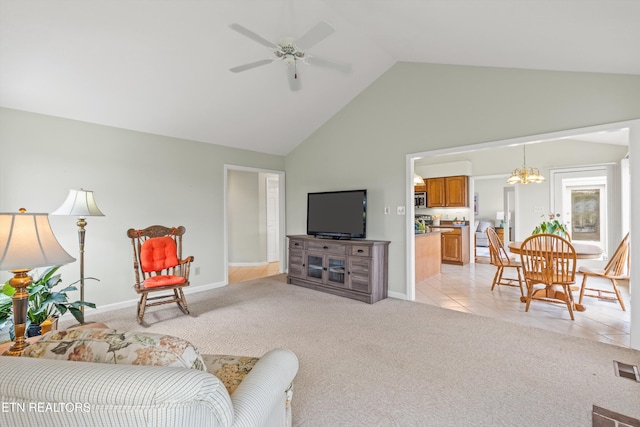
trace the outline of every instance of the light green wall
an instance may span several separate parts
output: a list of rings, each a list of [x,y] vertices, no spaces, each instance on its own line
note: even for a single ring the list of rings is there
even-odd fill
[[[305,232],[305,198],[308,191],[368,188],[368,238],[390,240],[389,275],[389,288],[392,293],[403,295],[406,289],[406,250],[404,217],[395,215],[396,206],[405,205],[405,160],[407,154],[583,127],[640,118],[640,76],[558,72],[423,64],[398,63],[291,152],[286,159],[287,185],[287,233],[292,234]],[[390,206],[392,215],[384,215],[384,206]]]
[[[185,255],[195,255],[195,265],[200,267],[201,275],[191,277],[192,286],[219,284],[224,282],[226,265],[224,243],[224,165],[228,164],[272,170],[284,170],[284,157],[131,131],[8,109],[0,109],[0,212],[14,212],[23,207],[32,212],[52,212],[63,202],[70,188],[83,188],[93,190],[98,205],[106,216],[87,218],[85,257],[85,275],[100,278],[100,283],[87,282],[86,299],[100,306],[135,299],[136,295],[131,288],[133,280],[132,250],[125,231],[130,228],[142,228],[153,224],[184,225],[187,229],[184,244]],[[78,253],[76,218],[51,216],[50,220],[53,229],[64,248],[77,259]],[[64,282],[76,281],[79,276],[79,266],[77,262],[64,267],[61,272]],[[8,276],[3,272],[3,282]]]
[[[257,237],[260,233],[259,226],[260,222],[259,207],[259,186],[258,173],[233,170],[229,170],[228,175],[228,229],[229,263],[234,264],[254,263],[260,260],[261,256]]]
[[[251,171],[229,170],[228,175],[228,245],[228,257],[230,265],[250,265],[265,264],[267,260],[267,248],[265,174]]]
[[[496,224],[496,212],[504,210],[503,205],[503,190],[507,185],[503,178],[496,178],[492,179],[481,179],[475,180],[475,192],[478,196],[478,215],[475,215],[475,220],[484,220],[489,221],[493,224]]]

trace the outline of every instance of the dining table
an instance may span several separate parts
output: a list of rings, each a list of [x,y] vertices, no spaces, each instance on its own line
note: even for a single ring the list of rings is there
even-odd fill
[[[576,254],[576,259],[596,259],[602,257],[603,249],[596,245],[585,243],[571,243],[575,250]],[[547,296],[551,296],[550,292],[554,292],[553,298],[564,301],[567,301],[567,295],[560,289],[555,288],[551,289],[540,289],[534,292],[532,298],[543,293]],[[508,247],[510,252],[517,255],[521,253],[520,251],[523,241],[516,241],[509,243]],[[574,309],[577,311],[585,311],[586,307],[582,304],[574,303]]]
[[[581,243],[576,242],[572,244],[576,252],[576,259],[596,259],[602,256],[603,250],[598,246],[593,244]],[[520,255],[520,248],[523,242],[521,241],[517,241],[509,243],[508,247],[510,252],[516,254]]]

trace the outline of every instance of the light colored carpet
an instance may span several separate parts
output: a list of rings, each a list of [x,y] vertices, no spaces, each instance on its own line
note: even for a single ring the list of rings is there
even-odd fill
[[[387,299],[371,305],[286,284],[286,276],[281,275],[237,284],[188,296],[191,315],[186,317],[173,305],[150,308],[144,320],[150,325],[144,329],[135,322],[135,307],[87,317],[89,321],[100,321],[121,330],[144,330],[186,337],[203,352],[258,356],[272,348],[290,348],[300,359],[300,370],[294,382],[293,425],[321,426],[590,426],[592,404],[640,419],[640,384],[614,375],[613,360],[640,366],[640,352],[625,348],[521,326],[502,321],[401,300]]]

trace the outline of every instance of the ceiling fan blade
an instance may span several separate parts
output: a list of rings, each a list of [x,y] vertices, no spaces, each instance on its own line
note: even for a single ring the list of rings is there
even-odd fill
[[[325,21],[321,21],[317,24],[295,42],[295,46],[304,51],[310,48],[318,43],[323,40],[330,35],[335,31],[334,27]]]
[[[268,40],[248,29],[236,23],[232,23],[234,24],[229,25],[230,28],[242,34],[263,45],[280,51],[281,47],[280,46]]]
[[[276,59],[266,59],[258,61],[231,68],[230,71],[236,73],[244,71],[261,66],[269,64],[275,60]]]
[[[325,59],[314,55],[305,57],[305,61],[314,66],[318,66],[335,70],[345,74],[350,74],[352,70],[351,64],[347,63],[339,62]]]
[[[297,67],[295,65],[291,66],[288,66],[288,79],[289,87],[291,91],[296,91],[300,90],[302,86],[301,85],[300,76],[297,71]]]

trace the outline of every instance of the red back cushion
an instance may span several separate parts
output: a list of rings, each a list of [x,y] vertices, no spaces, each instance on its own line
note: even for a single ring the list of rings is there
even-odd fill
[[[140,254],[142,269],[145,272],[149,272],[158,271],[169,268],[174,267],[178,264],[177,249],[175,241],[170,236],[166,236],[162,237],[151,238],[143,243]]]

